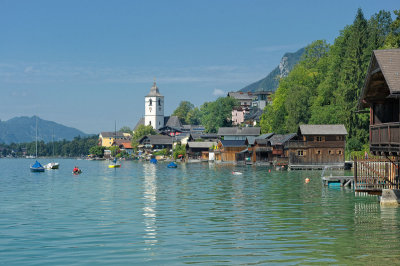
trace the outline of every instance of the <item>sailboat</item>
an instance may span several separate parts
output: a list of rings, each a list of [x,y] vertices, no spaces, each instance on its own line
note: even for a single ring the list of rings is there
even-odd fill
[[[30,166],[30,170],[33,172],[44,172],[45,170],[45,169],[36,159],[36,162],[34,164]],[[36,140],[35,142],[36,154],[35,158],[37,159],[37,133],[38,129],[37,120],[37,116],[36,118]]]
[[[51,162],[47,164],[44,167],[47,169],[59,169],[59,163],[55,162]],[[53,159],[55,155],[54,140],[54,129],[53,131],[52,139],[53,149]]]
[[[117,164],[117,158],[114,158],[113,162],[114,163],[107,166],[110,168],[120,168],[121,166],[121,164]],[[115,127],[114,138],[114,142],[116,142],[116,120],[115,122]]]

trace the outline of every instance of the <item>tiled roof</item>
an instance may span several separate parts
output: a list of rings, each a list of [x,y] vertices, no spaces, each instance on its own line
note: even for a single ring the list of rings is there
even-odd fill
[[[263,134],[257,137],[257,141],[259,139],[267,139],[273,136],[275,134],[273,133],[266,133],[264,134]]]
[[[176,116],[170,116],[167,123],[166,122],[166,126],[172,127],[175,128],[182,128],[182,125],[178,117]]]
[[[113,137],[120,138],[124,138],[124,137],[123,133],[119,132],[101,132],[101,136],[104,138],[115,138]]]
[[[301,134],[304,135],[347,135],[346,127],[342,124],[335,124],[333,125],[300,125],[299,129]]]
[[[391,93],[400,93],[400,48],[398,49],[376,50],[373,51],[374,54],[381,70],[389,87]]]
[[[221,144],[225,147],[237,147],[246,146],[246,140],[220,140]]]
[[[239,100],[252,100],[253,96],[250,92],[230,92],[229,91],[228,96]]]
[[[281,135],[282,134],[273,135],[269,140],[272,146],[279,145],[283,145],[288,141],[295,137],[297,135],[294,133],[289,134]]]
[[[215,146],[218,144],[215,142],[188,142],[187,144],[189,148],[210,148],[214,145]]]
[[[237,127],[220,127],[217,134],[220,136],[230,135],[245,136],[259,136],[260,132],[260,127],[245,127],[241,128]]]

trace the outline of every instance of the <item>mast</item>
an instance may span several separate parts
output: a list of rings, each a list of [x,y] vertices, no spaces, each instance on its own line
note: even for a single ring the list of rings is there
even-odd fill
[[[37,152],[38,148],[37,143],[37,138],[38,134],[37,136],[38,129],[37,116],[36,117],[36,139],[35,143],[36,149],[36,157],[35,157],[37,160]]]

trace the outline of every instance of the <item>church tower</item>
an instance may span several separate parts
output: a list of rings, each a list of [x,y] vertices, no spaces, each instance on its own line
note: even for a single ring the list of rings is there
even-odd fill
[[[158,129],[164,126],[164,96],[161,95],[157,86],[155,80],[154,83],[150,90],[150,93],[146,96],[145,97],[145,123],[144,121],[145,126],[150,125],[155,129]]]

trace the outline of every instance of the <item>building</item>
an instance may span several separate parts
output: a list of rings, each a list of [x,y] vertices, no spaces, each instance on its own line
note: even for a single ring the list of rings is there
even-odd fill
[[[252,106],[254,108],[264,110],[264,109],[266,106],[266,105],[271,103],[271,98],[272,92],[270,91],[258,91],[253,93]]]
[[[327,165],[340,165],[344,166],[345,158],[345,140],[347,132],[343,124],[338,124],[334,125],[299,125],[297,136],[293,138],[287,144],[287,156],[289,159],[289,167],[294,168],[299,167],[299,169],[303,168],[307,168],[307,166],[314,166],[310,168],[321,168]]]
[[[370,108],[370,124],[369,129],[370,151],[375,154],[380,155],[391,155],[400,156],[400,49],[392,49],[390,50],[375,50],[372,55],[364,86],[361,91],[359,102],[359,109]]]
[[[99,140],[98,145],[101,146],[107,147],[111,147],[115,141],[116,140],[130,140],[130,136],[128,133],[127,135],[123,133],[119,132],[101,132],[99,135]]]
[[[173,138],[169,136],[165,135],[148,135],[143,137],[138,141],[139,143],[139,147],[145,150],[150,151],[158,151],[164,149],[172,150],[173,140]]]
[[[186,159],[189,160],[204,160],[208,161],[209,159],[209,152],[212,148],[217,146],[217,142],[194,142],[192,141],[187,143],[186,150]]]
[[[261,131],[260,127],[242,127],[244,128],[238,127],[220,127],[218,131],[217,135],[225,140],[245,140],[249,137],[255,137],[259,136]]]
[[[220,162],[236,162],[236,153],[239,153],[244,150],[247,149],[248,144],[247,139],[243,140],[220,140],[217,145],[217,149],[215,151],[215,161]]]
[[[155,81],[154,81],[153,85],[150,90],[149,94],[145,97],[145,110],[144,125],[150,125],[156,130],[164,126],[164,96],[161,95]]]
[[[227,96],[230,97],[234,98],[238,101],[240,106],[244,108],[252,107],[253,95],[251,92],[229,92]]]

